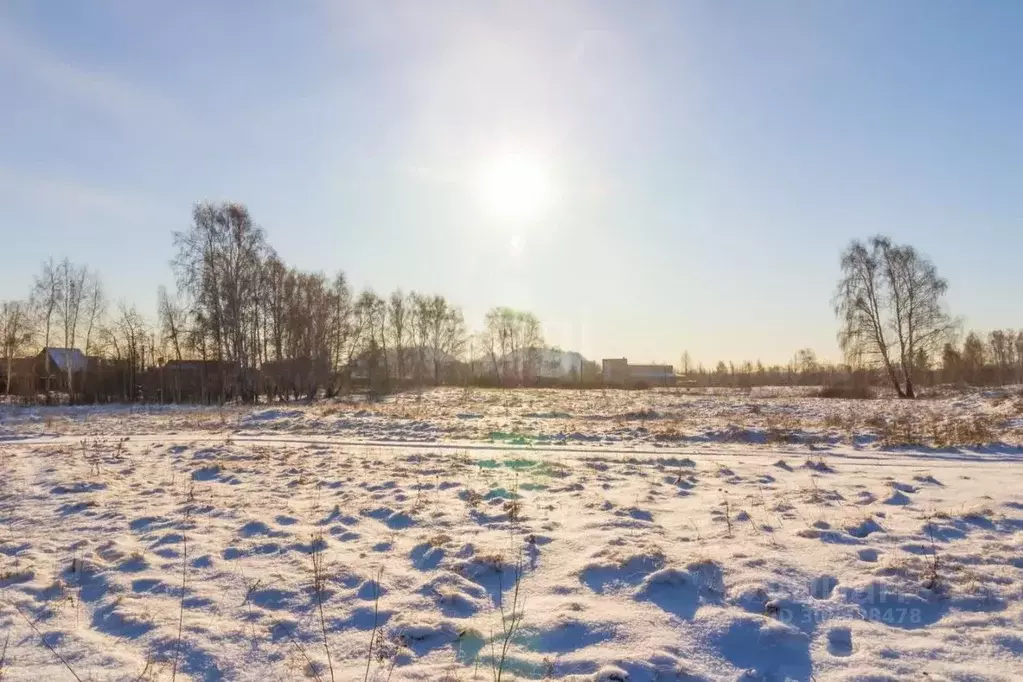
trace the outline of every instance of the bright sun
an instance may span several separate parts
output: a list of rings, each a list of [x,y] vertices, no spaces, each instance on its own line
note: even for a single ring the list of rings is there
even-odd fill
[[[536,220],[548,209],[551,202],[551,186],[548,168],[542,161],[522,154],[514,153],[506,153],[495,158],[483,170],[480,176],[480,195],[485,208],[497,218],[513,222],[522,222]]]

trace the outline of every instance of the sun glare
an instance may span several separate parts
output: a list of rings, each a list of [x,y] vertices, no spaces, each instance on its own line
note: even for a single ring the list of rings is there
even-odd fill
[[[480,193],[482,201],[487,211],[497,218],[513,222],[522,222],[536,220],[549,208],[551,200],[551,186],[548,168],[542,161],[522,154],[512,153],[499,156],[492,160],[483,170],[480,177]]]

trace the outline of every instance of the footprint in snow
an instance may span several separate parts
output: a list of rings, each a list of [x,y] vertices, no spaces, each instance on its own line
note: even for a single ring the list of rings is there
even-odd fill
[[[329,533],[341,542],[351,542],[361,537],[360,534],[349,530],[345,527],[340,525],[330,527]]]
[[[811,580],[809,588],[810,594],[816,599],[824,600],[830,598],[835,588],[838,584],[838,579],[830,575],[823,575]]]
[[[616,516],[627,516],[637,520],[643,521],[652,522],[653,518],[651,512],[634,507],[630,507],[628,508],[619,510],[614,512]]]
[[[878,550],[871,548],[865,548],[858,551],[858,558],[863,561],[868,562],[877,562],[878,560],[879,554]]]
[[[288,535],[285,532],[272,530],[268,525],[260,521],[253,520],[243,525],[238,531],[241,536],[246,538],[258,536],[275,537],[282,537]]]
[[[827,637],[828,641],[828,650],[832,655],[843,657],[851,655],[853,651],[852,634],[849,627],[835,627],[828,631]]]
[[[900,490],[896,490],[882,503],[889,505],[904,506],[910,504],[912,501],[910,497]]]
[[[429,542],[418,544],[410,553],[410,557],[413,565],[417,570],[426,571],[436,568],[445,555],[444,549],[440,547],[434,546]]]
[[[859,523],[853,526],[849,526],[845,529],[851,536],[858,538],[864,538],[875,532],[884,532],[884,528],[872,518],[866,518]]]

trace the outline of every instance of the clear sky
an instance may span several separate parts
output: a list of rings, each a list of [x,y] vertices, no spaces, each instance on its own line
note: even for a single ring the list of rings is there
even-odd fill
[[[950,309],[980,329],[1023,325],[1023,3],[1016,0],[641,2],[252,1],[3,0],[0,14],[0,298],[24,298],[43,259],[68,255],[101,271],[111,299],[127,298],[154,312],[157,285],[171,283],[172,230],[186,228],[195,200],[228,199],[245,202],[285,261],[307,270],[346,271],[356,285],[442,293],[462,306],[472,326],[495,304],[530,309],[542,319],[549,341],[594,358],[617,356],[677,363],[683,349],[709,365],[721,359],[783,362],[802,346],[836,359],[835,322],[830,303],[841,249],[851,239],[881,232],[919,247],[950,281]],[[508,158],[521,160],[495,211],[481,182]],[[528,190],[542,177],[543,209],[514,211],[515,204],[536,202]]]

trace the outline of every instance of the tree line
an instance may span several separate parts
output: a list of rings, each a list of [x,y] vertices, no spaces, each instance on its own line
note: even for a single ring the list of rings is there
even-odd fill
[[[984,334],[971,330],[960,343],[962,321],[949,313],[944,300],[949,286],[933,263],[911,246],[898,244],[880,234],[864,242],[853,240],[840,256],[841,275],[832,301],[839,324],[838,340],[844,363],[821,364],[811,349],[801,349],[787,365],[764,366],[759,362],[729,363],[719,362],[712,372],[700,367],[691,373],[688,353],[682,356],[681,370],[694,383],[715,386],[812,385],[852,383],[864,386],[888,384],[900,398],[915,398],[921,385],[944,383],[978,385],[998,385],[1023,382],[1023,330],[1001,329]]]
[[[356,292],[342,271],[330,277],[284,264],[244,205],[235,203],[198,203],[187,229],[173,234],[173,290],[160,286],[155,321],[127,302],[109,305],[98,273],[69,259],[45,261],[26,301],[5,301],[0,308],[0,338],[7,395],[12,392],[15,359],[44,347],[81,348],[115,384],[99,392],[112,399],[211,400],[333,396],[358,384],[379,391],[394,387],[449,384],[529,385],[557,377],[570,385],[599,385],[599,367],[585,362],[561,377],[546,348],[540,320],[531,313],[498,306],[487,312],[478,331],[470,333],[460,308],[442,296],[398,289],[385,298],[368,289]],[[801,349],[786,365],[720,362],[712,369],[694,365],[686,352],[677,370],[686,384],[708,386],[815,385],[888,383],[900,397],[915,397],[921,384],[958,383],[981,385],[1023,382],[1023,330],[970,331],[961,342],[961,321],[948,314],[943,301],[949,287],[930,260],[912,248],[879,235],[864,242],[853,241],[840,256],[841,275],[833,299],[843,363],[821,363],[811,349]],[[47,354],[39,370],[47,397],[53,388],[75,395],[89,393],[75,367],[52,368]]]
[[[866,387],[882,385],[890,381],[885,372],[876,367],[854,366],[844,362],[821,361],[812,349],[801,349],[785,364],[765,364],[760,361],[720,361],[711,367],[693,363],[684,352],[678,371],[683,386],[745,388],[771,386],[853,386]],[[943,345],[939,354],[918,356],[916,367],[917,386],[932,387],[943,384],[965,386],[999,386],[1023,383],[1023,330],[1004,329],[983,333],[971,329],[962,340],[950,340]]]
[[[396,290],[384,298],[370,289],[355,291],[343,271],[332,276],[299,270],[284,263],[244,205],[235,203],[200,203],[194,207],[189,228],[173,234],[173,290],[160,286],[155,320],[147,319],[136,306],[122,301],[110,310],[98,274],[67,259],[45,262],[28,299],[3,303],[0,327],[8,377],[13,359],[43,347],[81,348],[86,357],[102,357],[126,376],[121,381],[130,393],[120,398],[134,399],[139,377],[163,368],[192,368],[205,374],[206,399],[254,400],[261,395],[273,397],[334,395],[358,382],[380,391],[396,385],[419,385],[481,381],[505,385],[531,382],[543,374],[539,366],[545,342],[540,323],[534,314],[501,306],[488,312],[478,333],[469,332],[461,309],[441,295]],[[46,356],[44,391],[49,394],[51,380],[75,395],[75,374],[69,365],[66,377],[53,375]],[[179,399],[182,386],[169,381],[160,388],[164,399]]]

